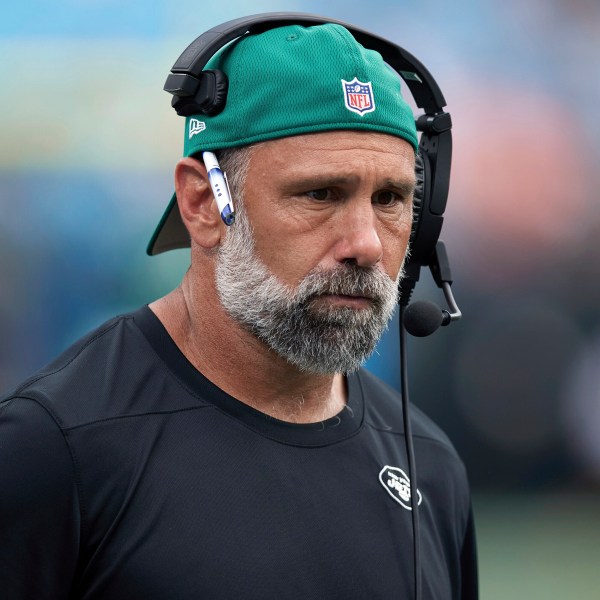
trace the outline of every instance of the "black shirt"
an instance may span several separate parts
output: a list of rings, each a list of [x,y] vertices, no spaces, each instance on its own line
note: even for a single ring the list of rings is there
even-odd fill
[[[149,307],[144,307],[134,313],[113,319],[72,346],[63,355],[0,401],[0,587],[2,599],[233,599],[411,598],[413,593],[412,525],[406,486],[407,467],[399,394],[363,369],[348,377],[348,404],[340,414],[319,424],[292,424],[274,419],[234,399],[212,384],[185,359]],[[475,543],[465,468],[445,435],[415,407],[411,412],[420,497],[423,599],[477,598]]]

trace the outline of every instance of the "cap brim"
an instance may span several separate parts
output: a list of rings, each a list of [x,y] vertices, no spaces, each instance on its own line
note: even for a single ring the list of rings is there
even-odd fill
[[[159,254],[170,250],[190,247],[190,236],[182,221],[175,193],[172,198],[158,225],[151,238],[146,250],[147,254],[151,256]]]

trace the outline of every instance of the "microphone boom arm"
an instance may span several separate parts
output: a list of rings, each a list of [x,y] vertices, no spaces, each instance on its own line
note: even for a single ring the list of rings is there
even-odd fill
[[[450,308],[452,312],[442,309],[442,312],[444,316],[442,322],[442,326],[447,326],[450,322],[458,320],[462,317],[462,313],[459,308],[454,298],[449,282],[443,282],[442,287],[446,301]]]
[[[443,241],[438,240],[436,244],[432,259],[429,266],[433,277],[438,287],[442,289],[447,303],[450,307],[450,311],[442,309],[443,317],[442,326],[447,326],[450,322],[458,320],[463,316],[455,300],[451,289],[452,279],[452,275],[447,252]]]

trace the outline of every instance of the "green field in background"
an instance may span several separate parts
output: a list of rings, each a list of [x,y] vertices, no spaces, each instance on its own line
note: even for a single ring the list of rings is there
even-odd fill
[[[480,595],[482,600],[524,599],[529,600],[600,599],[600,497],[596,495],[481,495],[476,495],[473,500],[477,527],[480,571]]]

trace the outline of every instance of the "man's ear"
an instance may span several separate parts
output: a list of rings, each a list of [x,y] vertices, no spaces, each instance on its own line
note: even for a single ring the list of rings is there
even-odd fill
[[[185,157],[177,163],[174,174],[176,195],[182,220],[189,233],[192,240],[202,247],[208,249],[215,248],[221,240],[225,226],[222,222],[210,185],[204,163],[192,157]]]

